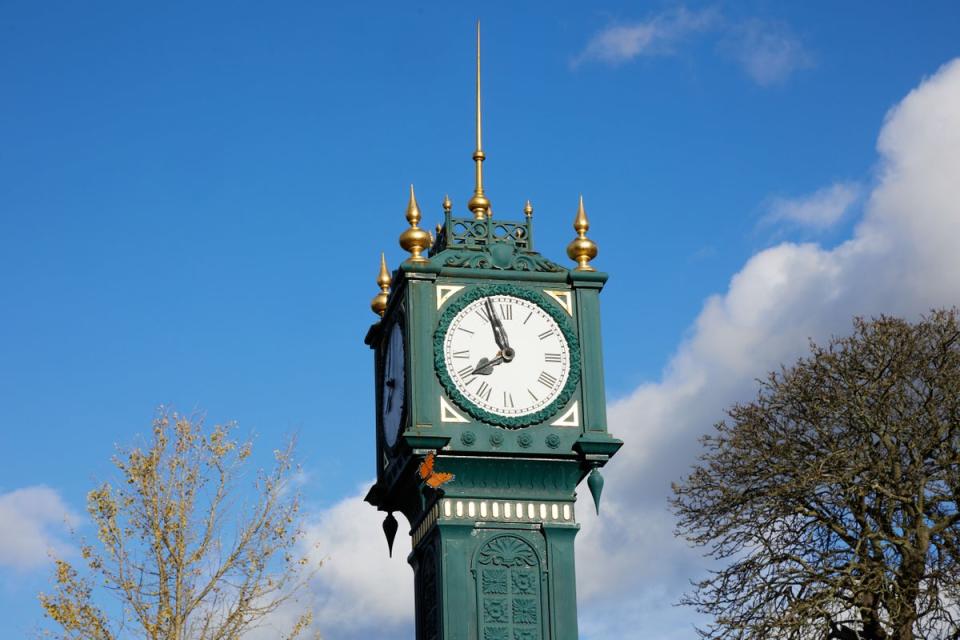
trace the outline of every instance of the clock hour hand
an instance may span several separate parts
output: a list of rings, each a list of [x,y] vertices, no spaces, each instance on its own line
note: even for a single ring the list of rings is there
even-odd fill
[[[514,350],[510,347],[505,328],[501,320],[497,314],[494,306],[490,298],[485,298],[484,303],[487,309],[496,344],[500,349],[500,357],[502,362],[509,362],[513,360],[515,354]]]
[[[492,373],[493,367],[498,365],[506,361],[502,354],[501,354],[491,360],[482,357],[470,375],[489,375]]]

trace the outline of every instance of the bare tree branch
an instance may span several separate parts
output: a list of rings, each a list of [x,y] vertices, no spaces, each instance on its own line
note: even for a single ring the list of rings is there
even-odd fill
[[[143,448],[121,450],[114,460],[120,476],[116,482],[103,484],[88,493],[88,511],[97,531],[98,544],[82,544],[82,555],[90,575],[82,578],[68,562],[58,559],[52,594],[40,594],[41,606],[59,629],[45,631],[44,636],[66,640],[112,640],[133,635],[153,640],[238,640],[284,604],[293,601],[316,571],[305,556],[296,555],[301,538],[298,495],[289,491],[293,445],[276,452],[274,469],[258,474],[249,508],[231,509],[227,500],[236,497],[236,482],[251,453],[251,443],[232,439],[233,425],[217,426],[205,433],[202,421],[162,411],[153,423],[152,438]],[[292,640],[308,632],[312,618],[307,609],[293,623],[285,638]],[[94,603],[99,589],[118,596],[120,608]]]
[[[698,632],[710,639],[893,640],[959,638],[960,554],[960,326],[957,309],[936,311],[914,324],[895,318],[855,319],[853,336],[832,339],[825,348],[812,343],[810,356],[767,376],[753,402],[734,405],[714,433],[703,438],[704,452],[688,477],[674,485],[671,504],[677,517],[677,532],[724,565],[699,582],[681,601],[713,617],[713,622]]]

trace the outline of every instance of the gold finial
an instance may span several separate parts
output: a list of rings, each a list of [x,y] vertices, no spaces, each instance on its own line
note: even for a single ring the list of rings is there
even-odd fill
[[[411,227],[416,227],[421,219],[421,213],[417,202],[416,201],[413,183],[410,186],[410,198],[408,202],[407,210],[405,216]]]
[[[372,300],[370,305],[373,312],[382,317],[386,309],[391,282],[391,277],[386,265],[384,253],[381,253],[380,269],[376,281],[381,290]]]
[[[574,270],[581,271],[594,271],[595,269],[589,265],[590,260],[596,257],[598,250],[597,244],[585,236],[589,228],[589,222],[586,216],[584,208],[582,194],[579,200],[579,205],[573,227],[579,235],[567,246],[567,253],[570,258],[579,264]]]
[[[476,172],[474,196],[468,201],[468,207],[474,214],[475,220],[484,220],[489,214],[490,202],[484,194],[482,174],[482,164],[485,158],[482,148],[481,88],[480,61],[480,23],[478,19],[477,26],[476,86],[476,148],[472,157],[476,164],[475,174]]]
[[[420,254],[432,245],[432,237],[430,233],[418,227],[421,215],[415,196],[412,183],[410,189],[410,197],[405,218],[411,226],[403,232],[399,239],[400,246],[411,254],[408,262],[420,263],[429,261]]]
[[[528,219],[532,217],[533,213],[533,207],[530,201],[531,200],[527,200],[523,210],[525,215]]]
[[[442,206],[445,212],[445,213],[449,213],[452,208],[452,202],[447,194],[446,196],[445,194]]]

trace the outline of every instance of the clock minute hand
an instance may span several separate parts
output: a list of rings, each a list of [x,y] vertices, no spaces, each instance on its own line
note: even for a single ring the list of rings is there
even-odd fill
[[[386,394],[386,402],[385,400],[386,407],[386,411],[391,411],[394,392],[396,385],[395,379],[391,378],[387,378],[385,381],[385,385],[388,390]]]
[[[494,338],[498,347],[500,348],[500,357],[503,362],[509,362],[513,360],[515,354],[514,350],[510,347],[506,331],[502,322],[496,312],[496,310],[490,298],[485,298],[484,303],[488,312],[492,329],[494,333]]]

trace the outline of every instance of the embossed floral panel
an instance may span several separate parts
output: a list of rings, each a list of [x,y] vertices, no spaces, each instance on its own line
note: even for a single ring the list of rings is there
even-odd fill
[[[476,557],[476,572],[480,635],[483,640],[499,639],[510,640],[542,640],[545,634],[542,621],[541,592],[542,570],[540,556],[530,543],[515,535],[494,535],[482,545]]]

